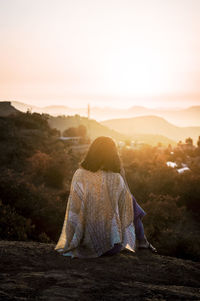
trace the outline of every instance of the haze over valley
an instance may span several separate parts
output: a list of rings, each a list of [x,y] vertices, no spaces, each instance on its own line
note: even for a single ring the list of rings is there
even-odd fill
[[[141,106],[133,106],[129,108],[125,109],[121,109],[107,106],[107,107],[97,107],[90,106],[90,114],[91,118],[100,121],[111,119],[122,118],[128,118],[142,116],[148,116],[148,115],[161,117],[165,119],[169,122],[175,125],[184,127],[185,126],[200,126],[200,106],[191,106],[187,108],[172,108],[174,107],[163,109],[165,108],[149,108]],[[36,106],[16,101],[11,101],[12,105],[17,109],[23,112],[29,110],[32,112],[45,113],[49,114],[53,116],[64,115],[73,115],[77,114],[83,116],[87,116],[87,106],[78,108],[74,108],[69,104],[68,106],[62,105],[51,105],[43,107]]]
[[[71,107],[51,106],[42,108],[38,107],[31,107],[26,104],[18,102],[12,102],[12,106],[7,102],[0,102],[0,115],[2,116],[11,114],[20,111],[26,112],[27,110],[35,112],[48,114],[48,122],[51,127],[58,129],[62,133],[67,129],[71,127],[76,127],[82,124],[87,128],[88,134],[92,140],[101,135],[110,136],[119,141],[120,140],[124,141],[128,139],[145,143],[152,145],[155,145],[160,142],[164,145],[170,144],[174,145],[180,140],[184,141],[186,138],[191,137],[195,143],[200,135],[200,126],[184,126],[186,127],[177,126],[163,118],[155,115],[146,115],[153,111],[155,114],[158,110],[149,109],[141,107],[134,107],[129,110],[126,110],[127,115],[132,114],[132,116],[136,115],[138,117],[110,119],[99,122],[93,117],[93,108],[90,109],[92,118],[87,119],[87,108],[81,109],[69,108]],[[194,116],[193,119],[200,113],[200,107],[196,108],[192,107],[181,111],[171,109],[171,113],[177,114],[177,116],[181,116],[181,114],[188,116],[188,120]],[[95,108],[96,114],[106,112],[106,108]],[[120,112],[120,110],[109,108],[107,114],[112,113]],[[58,114],[61,112],[67,112],[72,114]],[[53,116],[52,112],[56,113],[57,116]],[[123,112],[121,113],[125,113],[125,109]]]

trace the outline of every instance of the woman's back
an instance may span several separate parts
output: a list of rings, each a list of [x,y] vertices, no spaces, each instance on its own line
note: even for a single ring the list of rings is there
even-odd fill
[[[66,211],[65,219],[61,235],[55,250],[62,251],[66,255],[78,257],[98,257],[112,248],[115,243],[122,243],[123,246],[133,250],[135,246],[135,236],[133,222],[133,214],[132,197],[127,189],[123,179],[119,173],[109,172],[101,170],[94,172],[81,168],[75,172],[72,181],[71,188]]]

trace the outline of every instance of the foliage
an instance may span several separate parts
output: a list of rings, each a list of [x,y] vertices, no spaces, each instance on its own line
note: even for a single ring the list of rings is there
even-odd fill
[[[187,149],[185,150],[175,149],[171,155],[171,149],[160,150],[155,147],[145,146],[139,150],[133,150],[125,148],[121,151],[121,157],[125,168],[127,180],[132,193],[148,214],[144,219],[145,229],[148,238],[158,249],[160,253],[170,255],[197,260],[200,260],[200,246],[198,238],[200,234],[199,222],[200,210],[200,174],[199,170],[200,154],[195,149],[190,152],[190,156]],[[178,167],[183,163],[190,167],[191,170],[180,175],[176,169],[167,166],[166,162],[170,160],[177,163]]]
[[[161,254],[172,255],[188,259],[192,257],[195,261],[200,259],[200,245],[198,241],[199,234],[198,223],[195,223],[192,217],[184,206],[178,206],[179,197],[174,198],[168,195],[157,195],[151,194],[149,197],[149,201],[143,205],[146,212],[148,213],[144,221],[145,228],[147,237],[157,248]]]
[[[15,208],[14,208],[9,205],[4,205],[0,199],[0,226],[1,224],[0,231],[0,235],[1,239],[14,240],[27,240],[31,234],[31,233],[34,228],[33,224],[32,226],[31,224],[31,220],[20,215],[16,212]]]
[[[85,125],[81,124],[77,127],[69,127],[68,129],[64,130],[63,135],[65,137],[80,137],[85,138],[87,134],[87,129]]]

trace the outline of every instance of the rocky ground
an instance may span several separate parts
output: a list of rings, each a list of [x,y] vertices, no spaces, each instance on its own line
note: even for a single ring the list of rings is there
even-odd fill
[[[45,244],[33,242],[22,242],[0,241],[0,300],[62,300],[139,300],[200,300],[200,264],[191,261],[168,257],[152,254],[147,251],[141,251],[135,254],[127,251],[124,251],[117,255],[110,257],[102,257],[94,259],[83,260],[66,258],[55,252],[53,244]]]

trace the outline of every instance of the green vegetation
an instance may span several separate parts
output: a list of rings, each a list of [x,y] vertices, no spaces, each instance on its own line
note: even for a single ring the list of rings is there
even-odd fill
[[[121,153],[125,168],[128,183],[131,190],[141,206],[145,209],[147,215],[144,219],[145,230],[148,238],[158,249],[163,254],[177,256],[196,260],[200,260],[200,247],[199,240],[200,230],[199,228],[200,218],[200,150],[199,146],[190,148],[191,141],[189,138],[183,146],[188,147],[176,147],[172,153],[171,147],[161,149],[158,147],[145,146],[138,150],[133,150],[124,148]],[[183,173],[179,174],[175,168],[168,167],[166,164],[167,161],[172,161],[176,163],[178,167],[181,167],[181,163],[187,164],[190,170]]]
[[[63,136],[68,137],[80,137],[85,138],[87,133],[87,131],[86,126],[85,126],[81,124],[82,125],[80,125],[77,127],[71,127],[67,129],[63,132]]]
[[[48,121],[49,116],[28,112],[12,116],[0,118],[0,140],[1,144],[0,155],[0,238],[11,240],[34,240],[44,242],[57,241],[62,227],[70,185],[71,179],[83,155],[74,150],[58,138],[60,134],[58,130],[50,128]],[[159,145],[155,147],[144,145],[139,149],[132,149],[126,146],[121,149],[120,153],[125,169],[128,182],[131,190],[141,206],[145,209],[147,215],[144,219],[145,228],[148,238],[158,249],[160,253],[175,256],[196,260],[200,259],[199,231],[200,201],[200,138],[196,147],[191,139],[187,139],[185,144],[180,142],[176,148],[169,147],[164,148]],[[187,165],[190,170],[180,174],[173,168],[166,166],[166,161],[174,161],[179,169],[183,163]],[[81,124],[74,124],[70,126],[76,128]],[[130,144],[128,139],[126,145]]]
[[[47,115],[41,115],[37,113],[21,113],[15,116],[3,117],[0,118],[0,139],[1,143],[0,154],[0,226],[0,236],[2,239],[19,240],[37,240],[45,242],[50,241],[56,241],[60,232],[66,207],[66,202],[69,192],[70,181],[75,170],[78,166],[78,161],[80,158],[66,147],[63,142],[58,139],[59,134],[58,130],[50,128],[47,121]]]

